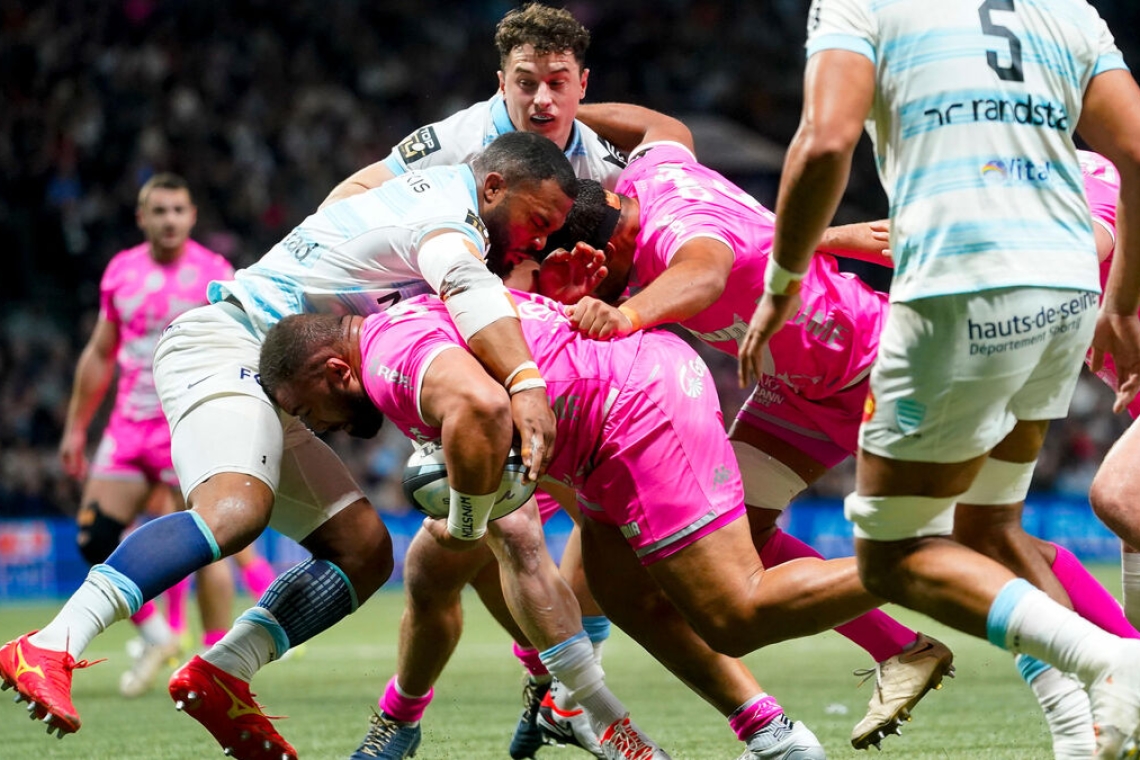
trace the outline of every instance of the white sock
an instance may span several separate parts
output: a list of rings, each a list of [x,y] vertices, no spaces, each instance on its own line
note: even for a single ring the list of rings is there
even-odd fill
[[[607,639],[603,639],[592,643],[592,646],[595,659],[600,666],[602,662],[604,647]]]
[[[1123,607],[1125,615],[1129,623],[1134,627],[1140,628],[1140,553],[1122,551],[1122,573]]]
[[[1096,741],[1089,697],[1079,682],[1074,678],[1052,667],[1048,667],[1030,682],[1030,686],[1043,710],[1053,741],[1054,760],[1085,760],[1096,752]]]
[[[202,655],[203,659],[224,671],[248,683],[252,680],[257,671],[275,658],[275,647],[272,636],[265,628],[248,621],[239,619],[223,638]]]
[[[109,579],[97,572],[90,572],[85,580],[48,625],[28,639],[35,646],[57,651],[66,651],[78,660],[93,638],[101,633],[113,623],[126,618],[131,614],[127,600]]]
[[[169,644],[174,638],[174,633],[167,620],[162,614],[157,611],[141,623],[137,625],[137,629],[144,642],[152,646]]]
[[[1108,633],[1052,600],[1043,592],[1022,580],[1009,581],[998,595],[990,612],[991,619],[1004,613],[1004,643],[1007,649],[1016,653],[1024,652],[1065,672],[1074,673],[1086,683],[1092,683],[1113,663],[1119,661],[1123,640]]]
[[[596,733],[601,736],[609,725],[627,715],[628,711],[620,701],[605,685],[603,671],[594,656],[592,645],[584,632],[541,653],[540,658],[551,674],[568,688],[579,705],[584,708]]]

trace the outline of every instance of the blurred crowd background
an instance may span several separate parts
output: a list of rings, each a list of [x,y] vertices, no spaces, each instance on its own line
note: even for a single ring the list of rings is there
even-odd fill
[[[0,238],[4,246],[0,294],[0,516],[73,513],[80,489],[61,474],[56,453],[76,361],[97,317],[99,276],[114,252],[142,241],[133,219],[137,187],[155,171],[172,170],[188,178],[200,212],[194,237],[242,267],[255,260],[317,206],[339,179],[382,157],[410,131],[494,93],[498,63],[492,40],[496,23],[515,3],[492,0],[289,0],[0,0]],[[783,149],[798,124],[807,0],[627,0],[621,3],[585,0],[563,4],[592,31],[588,101],[632,101],[676,115],[714,115]],[[1034,482],[1034,489],[1082,495],[1103,455],[1129,420],[1112,414],[1108,391],[1092,376],[1083,378],[1068,419],[1054,424]],[[380,509],[407,511],[397,480],[409,446],[391,429],[372,442],[333,440]],[[885,200],[864,143],[839,220],[852,221],[885,216]],[[1140,65],[1140,4],[1133,0],[1093,0],[1133,66]],[[768,206],[775,204],[773,169],[719,167]],[[743,397],[735,385],[735,362],[704,352],[717,375],[728,420]],[[813,488],[816,495],[841,496],[850,489],[852,468],[844,466]],[[858,272],[885,288],[884,271]],[[730,154],[733,145],[712,145]]]

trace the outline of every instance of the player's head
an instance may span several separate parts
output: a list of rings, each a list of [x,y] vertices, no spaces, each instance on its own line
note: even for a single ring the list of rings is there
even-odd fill
[[[511,132],[500,136],[487,146],[471,163],[480,192],[479,215],[485,226],[490,244],[488,264],[494,270],[494,263],[513,252],[536,253],[545,246],[547,236],[562,226],[578,191],[578,181],[568,160],[560,149],[551,141],[533,133]]]
[[[630,198],[608,191],[596,180],[578,179],[578,194],[562,228],[548,237],[546,246],[538,257],[540,261],[551,251],[559,248],[570,250],[581,241],[606,254],[607,277],[595,290],[594,295],[603,300],[613,300],[627,288],[636,236],[638,229],[636,215]]]
[[[512,123],[519,130],[537,132],[565,148],[570,138],[580,102],[584,97],[589,73],[585,66],[585,54],[590,42],[590,33],[568,11],[534,3],[507,13],[497,26],[495,42],[500,57],[499,84]]]
[[[188,238],[197,218],[197,212],[187,183],[182,177],[171,173],[159,173],[147,180],[139,190],[135,221],[151,246],[152,254],[159,258],[171,258],[181,251]]]
[[[359,346],[352,343],[360,337],[348,328],[354,318],[323,314],[300,314],[287,316],[269,330],[260,350],[259,377],[264,391],[286,412],[300,418],[315,431],[343,430],[355,437],[370,438],[378,433],[384,417],[368,397],[359,379]]]

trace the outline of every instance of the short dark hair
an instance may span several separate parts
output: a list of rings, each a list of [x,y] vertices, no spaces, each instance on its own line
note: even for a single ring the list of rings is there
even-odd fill
[[[497,25],[495,43],[499,53],[501,68],[506,69],[512,49],[530,43],[540,55],[571,50],[580,67],[585,67],[585,55],[590,43],[590,33],[567,10],[554,8],[538,3],[529,3],[523,7],[509,11]]]
[[[259,361],[259,378],[262,388],[270,398],[274,398],[275,391],[283,386],[308,377],[322,365],[325,357],[336,350],[343,335],[340,316],[329,314],[296,314],[285,317],[269,330],[262,344]]]
[[[169,172],[161,172],[151,176],[141,187],[138,194],[137,204],[140,209],[144,206],[151,191],[156,188],[172,190],[186,190],[193,203],[192,193],[187,182],[182,176]]]
[[[551,140],[533,132],[511,131],[499,136],[470,162],[477,175],[484,176],[491,171],[502,174],[509,186],[520,185],[554,179],[565,194],[572,199],[576,197],[578,190],[578,180],[570,163],[561,149]]]
[[[578,184],[578,192],[573,205],[562,227],[548,237],[546,247],[539,257],[540,261],[548,253],[559,248],[570,250],[579,242],[584,242],[600,250],[604,250],[616,226],[620,213],[620,209],[615,209],[609,202],[606,190],[598,181],[590,179],[579,179]]]

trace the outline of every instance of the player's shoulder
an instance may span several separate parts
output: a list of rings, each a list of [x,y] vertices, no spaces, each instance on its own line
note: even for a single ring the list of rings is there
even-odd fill
[[[149,244],[145,242],[134,246],[123,249],[112,255],[104,270],[104,280],[113,277],[125,271],[147,266],[151,260],[149,253]]]
[[[489,137],[493,137],[493,121],[491,112],[494,102],[493,98],[485,101],[479,101],[440,120],[420,127],[395,146],[394,150],[411,170],[416,168],[417,163],[427,159],[434,163],[460,163],[470,159],[483,148]]]
[[[232,268],[232,266],[226,257],[193,239],[187,240],[187,248],[186,253],[194,259],[203,261],[213,265],[228,268]]]

